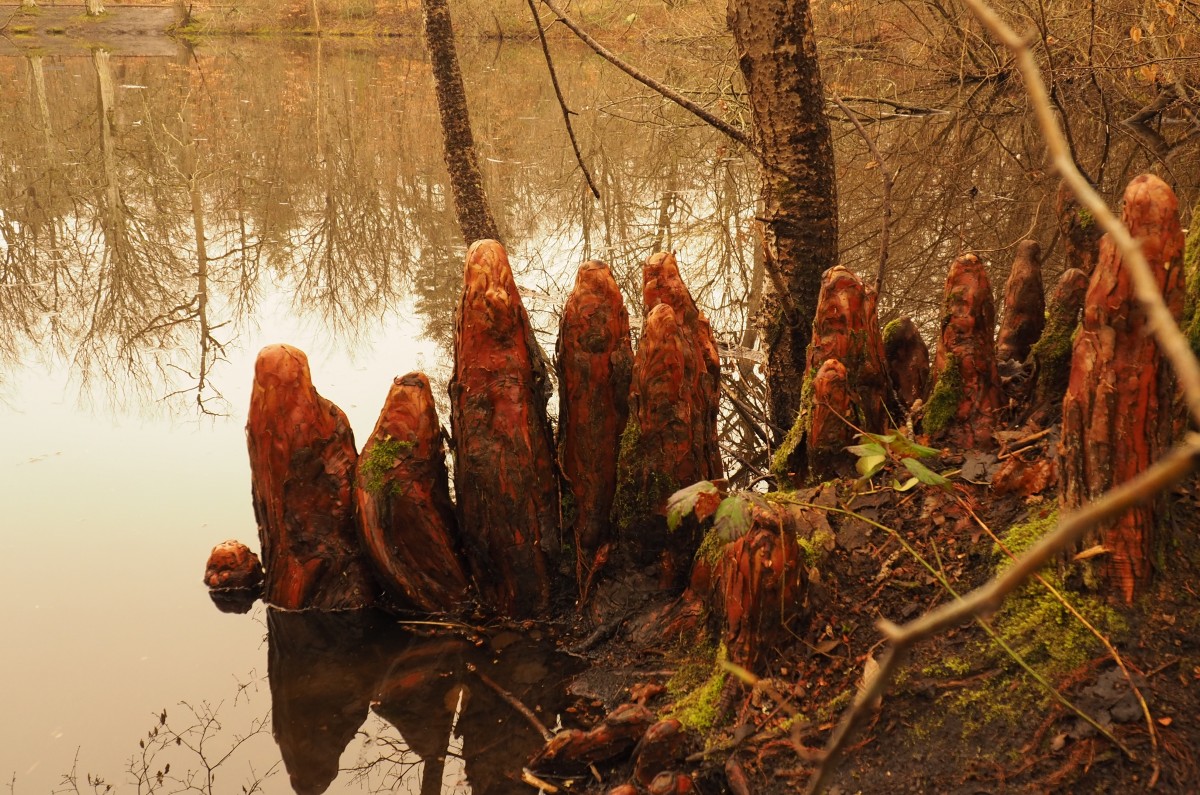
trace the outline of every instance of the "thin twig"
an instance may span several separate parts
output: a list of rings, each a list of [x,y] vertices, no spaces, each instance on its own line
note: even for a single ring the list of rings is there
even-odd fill
[[[565,126],[577,161],[582,171],[589,188],[596,199],[600,199],[600,193],[589,170],[583,160],[582,154],[576,138],[570,118],[571,113],[566,104],[557,76],[543,27],[534,0],[526,0],[533,17],[551,80],[564,121]]]
[[[831,91],[831,98],[835,104],[851,122],[865,143],[881,174],[882,181],[880,247],[879,263],[874,288],[877,298],[881,296],[889,253],[890,231],[892,212],[892,199],[893,179],[875,143],[856,114],[846,105],[836,91]]]
[[[877,624],[890,643],[889,649],[881,656],[876,675],[861,688],[853,704],[844,714],[825,747],[826,756],[808,782],[806,793],[813,795],[822,791],[853,735],[873,710],[874,705],[882,696],[912,646],[970,618],[987,616],[995,612],[1006,597],[1045,564],[1073,545],[1091,528],[1122,513],[1134,505],[1154,496],[1191,472],[1200,456],[1200,433],[1188,433],[1184,441],[1144,472],[1109,491],[1096,501],[1063,518],[1056,529],[1032,547],[1001,574],[959,599],[943,604],[902,627],[884,619]]]
[[[472,664],[468,664],[468,669],[490,688],[503,700],[524,717],[537,732],[547,741],[551,740],[554,736],[532,711],[508,691]]]

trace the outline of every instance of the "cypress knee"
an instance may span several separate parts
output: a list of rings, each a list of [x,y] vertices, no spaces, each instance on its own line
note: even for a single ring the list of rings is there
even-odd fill
[[[871,432],[883,432],[889,424],[890,380],[884,363],[883,344],[876,314],[875,296],[855,274],[840,265],[824,272],[807,358],[801,412],[773,460],[772,470],[782,481],[820,479],[835,474],[828,464],[834,460],[833,454],[856,433],[848,423]],[[816,378],[825,363],[836,359],[842,366],[839,376],[828,370],[824,386],[826,401],[819,412],[815,400]],[[834,389],[845,391],[845,397],[834,397]],[[834,429],[832,423],[841,423],[845,432]],[[822,423],[820,429],[813,425],[819,414]]]
[[[1130,274],[1110,236],[1101,240],[1100,257],[1088,287],[1082,325],[1074,344],[1068,388],[1063,402],[1062,467],[1064,508],[1076,509],[1143,471],[1170,445],[1173,428],[1174,381],[1149,330],[1146,315],[1134,296]],[[1159,177],[1141,174],[1125,189],[1122,219],[1134,239],[1139,241],[1159,287],[1176,315],[1181,311],[1183,239],[1175,194]],[[1138,504],[1117,519],[1092,530],[1081,543],[1084,548],[1102,544],[1106,553],[1088,561],[1094,583],[1130,602],[1150,579],[1161,502],[1153,501]]]
[[[995,312],[990,283],[983,265],[974,254],[966,254],[957,258],[950,268],[944,294],[939,345],[935,357],[933,383],[924,418],[924,430],[934,437],[963,449],[989,445],[994,414],[1001,405],[999,379],[994,350]]]
[[[1062,274],[1051,300],[1046,323],[1041,337],[1031,350],[1036,380],[1033,405],[1037,414],[1052,414],[1057,418],[1070,374],[1072,339],[1078,324],[1088,286],[1088,277],[1081,269],[1071,267]]]
[[[425,375],[415,372],[394,380],[376,425],[359,458],[355,492],[364,544],[382,584],[405,604],[427,613],[454,611],[467,598],[468,580],[459,557],[458,528],[451,499],[441,430],[429,382]]]
[[[586,597],[587,587],[596,571],[600,549],[611,542],[610,516],[617,482],[617,460],[621,434],[628,420],[630,384],[633,358],[628,315],[619,289],[607,265],[593,261],[580,267],[574,288],[564,308],[557,345],[556,364],[559,382],[559,424],[558,451],[564,479],[564,521],[573,528],[576,547],[576,573],[582,599]]]
[[[357,531],[352,487],[357,453],[347,418],[338,407],[318,394],[312,384],[307,357],[302,351],[287,345],[270,345],[258,354],[247,425],[253,497],[265,573],[264,601],[286,609],[317,608],[327,610],[365,607],[375,600],[376,586]]]
[[[892,386],[898,400],[905,409],[909,408],[919,399],[924,397],[930,371],[930,364],[928,348],[918,329],[910,318],[904,317],[890,322],[884,327],[882,335],[883,339],[884,356]]]
[[[454,372],[450,385],[451,417],[455,448],[455,482],[461,531],[471,571],[479,588],[497,609],[515,617],[529,617],[543,610],[548,603],[550,587],[546,549],[557,544],[559,529],[558,473],[554,458],[552,435],[545,411],[548,388],[547,373],[501,244],[485,239],[472,245],[467,256],[464,288],[457,315]]]
[[[1081,205],[1065,181],[1059,184],[1056,197],[1056,210],[1059,230],[1064,243],[1064,256],[1066,269],[1077,268],[1090,278],[1098,259],[1100,242],[1103,232],[1089,211]]]
[[[1045,301],[1041,269],[1041,248],[1035,240],[1025,240],[1020,243],[1005,289],[1003,304],[1004,315],[1001,323],[996,346],[997,358],[1001,361],[1012,360],[1024,362],[1034,344],[1041,336],[1045,323]]]

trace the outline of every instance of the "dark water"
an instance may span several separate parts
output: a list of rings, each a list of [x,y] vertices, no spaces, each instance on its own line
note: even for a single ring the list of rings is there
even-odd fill
[[[109,56],[102,51],[0,58],[0,627],[0,778],[19,794],[49,792],[73,769],[81,792],[93,773],[123,791],[172,791],[171,778],[209,785],[202,759],[222,761],[210,791],[299,791],[506,792],[537,735],[465,666],[471,662],[554,721],[566,665],[529,638],[504,637],[502,647],[416,637],[376,616],[225,615],[213,608],[199,580],[209,548],[229,537],[256,542],[243,433],[254,353],[265,344],[287,341],[308,351],[317,389],[345,409],[361,437],[370,430],[393,376],[422,368],[443,397],[449,372],[446,356],[464,253],[450,205],[428,65],[417,41],[364,42],[243,40],[176,49],[174,57]],[[462,53],[487,186],[530,311],[547,350],[577,263],[592,257],[608,260],[636,312],[641,262],[654,250],[672,247],[726,347],[753,343],[746,315],[764,275],[755,257],[753,168],[723,141],[578,50],[563,50],[557,64],[601,198],[594,202],[579,176],[537,47],[475,45]],[[1040,144],[1012,93],[971,91],[846,61],[833,64],[830,79],[937,111],[878,117],[869,129],[896,175],[893,240],[881,310],[913,313],[931,336],[947,263],[964,246],[983,250],[1001,281],[1017,241],[1032,234],[1049,250],[1047,274],[1061,270],[1053,234],[1053,180],[1041,166]],[[877,261],[881,201],[876,165],[851,126],[836,122],[844,263],[873,279]],[[725,42],[638,52],[661,76],[738,114]],[[1150,161],[1124,138],[1108,146],[1082,123],[1074,131],[1082,153],[1106,152],[1108,193]],[[1194,151],[1171,165],[1186,204],[1195,196]],[[727,429],[730,450],[745,441]]]

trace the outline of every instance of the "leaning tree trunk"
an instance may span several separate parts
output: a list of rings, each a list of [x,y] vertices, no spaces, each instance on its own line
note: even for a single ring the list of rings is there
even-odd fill
[[[822,273],[837,264],[838,244],[837,201],[831,133],[824,112],[825,100],[808,0],[729,0],[728,22],[736,43],[740,67],[746,81],[757,141],[765,160],[761,168],[765,257],[774,288],[764,300],[763,319],[771,418],[777,429],[791,429],[800,408],[806,356]]]
[[[445,159],[449,173],[457,220],[467,243],[482,239],[501,239],[487,201],[474,143],[463,82],[458,60],[452,22],[447,0],[422,0],[426,43],[429,51],[443,133]]]

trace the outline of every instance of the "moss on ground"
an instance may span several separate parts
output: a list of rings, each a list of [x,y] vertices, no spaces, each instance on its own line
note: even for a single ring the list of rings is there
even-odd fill
[[[702,736],[715,727],[720,717],[721,696],[729,674],[723,663],[728,659],[726,650],[723,645],[715,649],[706,646],[689,657],[679,666],[677,672],[667,684],[667,691],[673,702],[670,707],[667,716],[677,719],[688,729]]]

